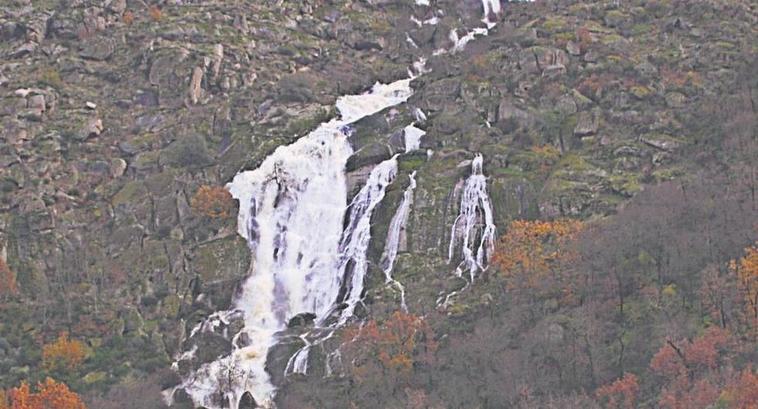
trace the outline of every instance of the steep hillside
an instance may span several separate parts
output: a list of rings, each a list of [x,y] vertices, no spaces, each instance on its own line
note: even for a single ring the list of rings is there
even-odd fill
[[[758,12],[750,0],[570,1],[502,2],[500,11],[484,15],[490,1],[273,1],[11,0],[0,7],[0,390],[54,378],[81,396],[89,408],[165,408],[164,396],[200,367],[228,354],[238,345],[243,319],[213,321],[214,313],[232,308],[245,278],[255,271],[254,247],[237,233],[239,204],[223,188],[240,171],[258,169],[277,147],[291,144],[338,114],[337,98],[412,76],[410,98],[343,128],[354,152],[346,161],[347,202],[359,196],[377,165],[397,156],[397,171],[371,214],[364,292],[344,327],[331,324],[328,337],[310,313],[292,317],[265,360],[279,408],[706,408],[745,408],[755,396],[757,262],[756,135]],[[303,371],[287,370],[294,353],[315,340]],[[236,372],[230,367],[228,383],[218,380],[213,403],[221,408]],[[190,395],[177,389],[173,407],[194,407]],[[352,266],[347,268],[335,310],[341,311]],[[418,149],[408,148],[409,132],[419,135]]]

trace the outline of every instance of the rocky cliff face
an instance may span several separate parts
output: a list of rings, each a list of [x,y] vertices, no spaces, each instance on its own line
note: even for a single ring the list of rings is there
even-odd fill
[[[66,328],[95,350],[79,374],[68,374],[76,388],[96,395],[121,382],[168,368],[195,324],[211,312],[227,308],[239,283],[249,272],[251,254],[232,217],[211,219],[193,211],[190,200],[201,185],[225,185],[239,170],[255,168],[278,146],[292,142],[335,114],[336,97],[368,89],[374,82],[400,79],[417,58],[453,48],[451,33],[482,25],[482,2],[342,1],[174,1],[163,4],[130,0],[12,1],[0,6],[0,243],[0,256],[15,273],[21,295],[0,311],[0,385],[9,386],[36,373],[39,344]],[[735,79],[735,67],[755,51],[756,14],[748,2],[705,2],[696,13],[685,1],[578,2],[569,0],[534,4],[505,3],[496,28],[457,51],[428,58],[428,72],[411,82],[415,92],[408,102],[357,122],[352,141],[356,154],[348,161],[350,195],[355,194],[374,165],[404,150],[401,134],[410,121],[424,131],[418,152],[400,156],[398,177],[373,215],[366,306],[358,315],[381,315],[398,307],[397,290],[385,285],[380,261],[388,228],[409,181],[407,175],[416,171],[414,200],[393,275],[404,286],[409,310],[421,312],[435,308],[438,297],[462,286],[447,258],[451,227],[459,211],[461,186],[475,153],[482,153],[497,227],[515,218],[570,216],[584,218],[607,215],[650,183],[669,180],[685,173],[693,164],[681,162],[679,153],[701,139],[686,126],[699,101]],[[201,359],[212,359],[230,347],[221,339]],[[286,359],[271,357],[273,371],[282,372]],[[163,387],[178,381],[167,375]]]

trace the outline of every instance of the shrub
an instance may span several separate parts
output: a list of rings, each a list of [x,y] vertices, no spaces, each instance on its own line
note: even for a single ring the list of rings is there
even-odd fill
[[[418,316],[397,311],[387,320],[380,324],[373,319],[361,327],[349,327],[343,335],[344,345],[344,352],[347,358],[343,362],[349,362],[349,373],[360,382],[384,375],[394,378],[409,374],[416,363],[429,363],[437,347],[431,327],[424,319]]]
[[[632,409],[636,407],[636,401],[639,390],[638,378],[633,374],[626,373],[622,378],[600,388],[595,392],[599,400],[607,402],[605,407],[615,409]]]
[[[134,13],[128,10],[124,12],[122,16],[122,21],[127,25],[132,25],[135,19]]]
[[[44,345],[42,354],[44,367],[48,370],[56,370],[60,369],[67,370],[72,370],[78,368],[84,360],[86,354],[84,345],[81,341],[69,339],[68,333],[62,332],[54,343]]]
[[[153,21],[157,22],[161,20],[163,16],[162,10],[157,6],[153,5],[149,7],[148,12],[150,16],[150,17]]]
[[[570,288],[564,287],[570,280],[559,275],[566,271],[565,266],[573,262],[577,255],[569,244],[584,226],[578,221],[565,219],[553,221],[534,221],[516,220],[510,223],[507,233],[499,240],[493,263],[506,280],[509,289],[529,289],[534,290],[558,287],[567,295],[571,292]]]
[[[218,186],[209,186],[205,185],[200,187],[191,200],[191,207],[195,213],[214,219],[230,217],[233,213],[234,209],[234,201],[231,195],[225,188]]]
[[[66,384],[57,382],[50,378],[48,378],[43,382],[38,383],[36,393],[32,391],[28,383],[24,382],[18,387],[12,389],[6,394],[0,392],[0,409],[87,409],[79,396],[70,390]]]
[[[18,289],[16,280],[16,276],[12,270],[11,271],[6,262],[0,257],[0,298],[7,298],[14,295],[18,294]]]

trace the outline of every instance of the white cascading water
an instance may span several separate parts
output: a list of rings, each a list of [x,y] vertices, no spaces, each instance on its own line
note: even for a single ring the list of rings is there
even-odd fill
[[[407,312],[407,306],[405,300],[405,290],[403,285],[392,277],[392,273],[400,244],[408,219],[413,200],[413,194],[416,187],[416,182],[415,178],[416,172],[414,171],[409,176],[410,181],[409,186],[405,189],[402,200],[396,212],[391,220],[381,263],[385,276],[386,283],[392,285],[400,291],[402,308]]]
[[[409,152],[420,149],[421,138],[427,133],[423,130],[418,128],[413,125],[409,125],[404,128],[404,134],[405,152]]]
[[[219,379],[227,379],[231,369],[235,377],[222,393],[232,407],[236,407],[245,392],[250,392],[259,404],[270,406],[274,391],[265,368],[267,352],[275,342],[275,334],[285,328],[289,319],[298,313],[311,312],[321,321],[331,313],[347,269],[351,269],[347,286],[349,293],[345,300],[348,306],[340,315],[340,321],[346,320],[359,300],[365,268],[365,252],[370,236],[367,232],[371,213],[396,173],[396,158],[388,160],[377,166],[368,181],[351,205],[351,223],[343,230],[343,219],[347,207],[345,164],[353,152],[348,140],[346,125],[391,106],[404,102],[412,93],[409,78],[388,85],[378,84],[367,94],[341,97],[336,104],[342,118],[330,120],[291,145],[279,147],[256,169],[238,174],[228,187],[233,196],[240,201],[239,233],[248,240],[254,260],[250,276],[243,285],[240,297],[235,301],[233,310],[242,312],[245,326],[237,337],[244,333],[249,342],[233,350],[231,354],[201,367],[180,385],[196,404],[212,408],[219,407],[213,397],[220,391]]]
[[[492,205],[487,190],[486,178],[483,174],[482,168],[483,164],[483,158],[481,154],[477,154],[471,164],[471,175],[466,179],[461,196],[461,200],[459,214],[452,226],[448,257],[450,263],[457,253],[459,242],[462,260],[456,269],[456,275],[462,276],[464,270],[468,271],[472,283],[477,273],[487,268],[488,261],[494,250],[494,243],[496,230],[493,219]]]
[[[480,27],[475,28],[467,32],[462,36],[460,36],[455,28],[449,34],[449,40],[453,43],[453,47],[449,50],[443,49],[439,49],[434,51],[433,55],[441,55],[449,53],[447,52],[456,53],[462,51],[469,42],[475,39],[476,36],[485,36],[489,34],[489,32],[497,23],[491,20],[491,17],[499,14],[501,10],[500,0],[482,0],[482,3],[484,11],[482,22],[486,23],[486,28]]]
[[[366,269],[366,252],[370,239],[370,217],[397,173],[397,157],[381,162],[371,173],[367,182],[349,206],[349,224],[343,229],[347,198],[345,166],[353,151],[349,143],[346,126],[362,118],[406,101],[412,93],[409,78],[385,85],[377,83],[367,94],[340,97],[336,105],[341,117],[323,124],[291,145],[279,147],[256,169],[239,173],[228,186],[233,196],[239,200],[238,231],[248,242],[254,257],[251,272],[231,310],[216,313],[193,329],[191,337],[200,331],[213,331],[236,315],[242,315],[245,327],[233,337],[233,349],[230,354],[202,366],[166,395],[169,403],[176,389],[184,389],[196,405],[212,409],[230,406],[235,409],[247,391],[261,407],[272,408],[275,389],[265,369],[267,354],[276,341],[275,334],[285,328],[289,318],[304,312],[312,312],[321,326],[333,314],[336,301],[342,303],[338,319],[331,327],[343,324],[352,314],[361,297]],[[472,176],[467,180],[461,205],[461,212],[454,225],[449,254],[452,260],[457,235],[462,238],[464,259],[462,263],[472,273],[484,267],[493,244],[494,228],[485,177],[481,174],[481,155],[474,159]],[[391,274],[400,234],[408,216],[415,180],[412,173],[411,183],[393,220],[388,241],[392,242],[391,260],[384,271],[388,280],[394,281]],[[306,346],[290,359],[291,372],[307,372],[308,354],[313,345],[304,333],[302,338]],[[406,151],[416,150],[423,131],[413,126],[405,129]],[[460,51],[477,34],[487,35],[487,29],[477,28],[462,38],[451,35],[454,45],[452,52]],[[495,25],[488,17],[499,12],[499,0],[482,0],[488,29]],[[483,215],[485,223],[478,248],[474,245],[478,215]],[[413,67],[418,75],[428,72],[421,61]],[[343,285],[347,290],[343,299],[336,300]],[[179,358],[194,357],[195,347]],[[414,112],[418,119],[426,119],[422,111]],[[428,0],[415,0],[418,5],[429,5]],[[421,24],[437,24],[435,18]],[[227,403],[218,403],[219,393]],[[331,331],[321,341],[333,336]]]
[[[501,9],[500,0],[482,0],[483,5],[484,9],[484,17],[482,21],[485,22],[490,29],[494,27],[496,23],[490,20],[490,16],[499,14]]]
[[[397,174],[397,155],[382,162],[373,169],[366,184],[355,197],[350,206],[350,213],[349,222],[347,226],[339,248],[340,262],[338,273],[339,277],[348,277],[347,294],[342,302],[344,306],[337,324],[343,324],[352,316],[356,306],[361,299],[364,279],[368,266],[366,255],[370,241],[370,220],[374,210],[384,197],[386,189],[394,180]],[[326,316],[321,316],[323,322]]]
[[[335,328],[344,325],[353,314],[357,305],[362,299],[365,276],[368,270],[367,250],[370,243],[370,221],[374,210],[384,197],[387,187],[395,180],[397,173],[397,154],[391,158],[380,163],[372,170],[366,183],[354,198],[349,207],[349,218],[339,245],[339,262],[334,279],[339,281],[338,285],[342,285],[346,291],[342,299],[335,299],[341,309],[338,320],[330,325],[326,322],[333,314],[325,313],[317,316],[316,325],[321,328],[328,327]],[[307,339],[309,332],[300,337],[306,345],[296,352],[290,359],[285,369],[285,374],[294,373],[307,374],[309,352],[315,344],[320,344],[332,335],[334,331],[327,331],[328,336],[317,340],[314,344]]]

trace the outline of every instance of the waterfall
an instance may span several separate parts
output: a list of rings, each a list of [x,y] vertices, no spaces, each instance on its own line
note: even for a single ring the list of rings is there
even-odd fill
[[[370,241],[370,221],[374,210],[384,197],[387,188],[395,179],[397,172],[397,154],[391,158],[380,163],[372,170],[366,183],[354,198],[349,207],[349,220],[340,241],[339,250],[339,264],[334,277],[345,291],[345,295],[337,300],[335,307],[341,309],[337,321],[329,324],[333,314],[329,313],[318,315],[316,325],[325,329],[328,335],[312,342],[307,338],[310,333],[300,336],[306,345],[296,352],[290,359],[285,369],[285,375],[292,373],[307,374],[308,359],[311,348],[321,343],[333,335],[333,330],[345,324],[353,315],[355,309],[362,298],[365,276],[368,270],[367,252]]]
[[[341,117],[320,125],[317,129],[290,145],[277,148],[257,169],[239,173],[227,187],[240,204],[238,231],[248,242],[254,259],[250,275],[243,284],[232,310],[242,313],[245,327],[234,337],[249,340],[242,345],[235,344],[231,354],[202,366],[177,388],[185,390],[195,403],[212,409],[219,408],[218,393],[235,408],[246,391],[251,393],[257,402],[270,406],[274,388],[265,369],[267,353],[276,340],[274,335],[285,328],[289,319],[302,312],[313,312],[322,323],[332,311],[342,285],[349,289],[343,302],[348,306],[340,313],[340,322],[346,321],[360,299],[366,267],[365,252],[369,239],[369,219],[374,208],[384,195],[384,189],[395,176],[397,163],[395,158],[381,163],[372,172],[366,185],[349,206],[351,220],[343,232],[343,222],[347,206],[345,167],[347,160],[353,152],[347,137],[348,125],[361,118],[405,101],[412,94],[409,78],[386,85],[377,83],[367,94],[341,97],[336,103]],[[307,351],[296,358],[307,365]]]
[[[295,373],[306,374],[308,367],[308,359],[310,350],[313,345],[308,338],[309,332],[300,336],[300,339],[304,342],[305,346],[298,350],[289,360],[285,368],[285,376],[289,373]]]
[[[461,196],[460,211],[452,226],[448,255],[448,261],[451,262],[456,254],[459,242],[462,260],[456,269],[456,274],[461,277],[464,270],[468,271],[472,283],[477,272],[486,269],[488,261],[494,250],[495,230],[491,201],[487,192],[486,178],[482,173],[483,159],[482,154],[477,154],[471,163],[471,175],[466,179]]]
[[[410,152],[414,150],[418,150],[420,148],[420,144],[421,138],[427,133],[413,125],[409,125],[404,128],[404,132],[405,152]]]
[[[170,403],[174,392],[182,388],[196,405],[210,409],[237,408],[244,395],[248,393],[263,407],[272,408],[275,389],[265,368],[268,351],[276,342],[276,333],[286,328],[289,319],[305,311],[316,315],[316,324],[328,334],[311,341],[306,333],[300,337],[306,345],[289,359],[288,371],[303,373],[307,372],[309,350],[333,335],[334,329],[348,321],[361,299],[367,266],[366,252],[370,239],[370,220],[375,208],[396,176],[397,157],[386,160],[373,169],[366,183],[348,206],[345,166],[353,151],[348,141],[349,125],[362,118],[406,101],[412,93],[410,82],[413,76],[429,72],[421,58],[414,66],[409,78],[388,84],[377,83],[367,94],[341,96],[335,103],[341,117],[325,123],[291,145],[279,147],[254,170],[239,173],[227,187],[240,204],[237,232],[248,241],[253,260],[250,272],[230,310],[216,313],[190,331],[190,338],[219,330],[228,331],[232,319],[242,318],[245,326],[233,337],[231,353],[203,365],[185,378],[180,385],[165,394]],[[453,226],[449,254],[451,261],[459,238],[462,243],[463,261],[457,270],[462,276],[462,268],[467,268],[473,278],[476,271],[485,268],[492,249],[495,231],[485,178],[481,170],[482,158],[479,154],[473,161],[472,174],[466,182],[461,202],[461,212]],[[384,273],[388,282],[403,288],[391,275],[400,239],[411,205],[415,180],[414,172],[399,209],[392,219],[385,255]],[[488,19],[499,12],[499,0],[483,0],[485,28],[477,28],[460,38],[454,30],[449,36],[455,46],[450,50],[436,50],[434,55],[460,51],[477,35],[485,35],[494,24]],[[423,130],[410,126],[405,129],[406,152],[418,149]],[[425,121],[426,115],[418,109],[414,111],[417,121]],[[196,345],[180,357],[191,358],[198,349]],[[434,17],[416,24],[437,24],[438,18]],[[428,0],[415,0],[418,5],[429,5]],[[348,211],[347,226],[342,227]]]
[[[497,22],[491,20],[491,16],[499,14],[501,10],[500,0],[482,0],[483,12],[483,17],[482,22],[486,23],[486,28],[480,27],[475,28],[467,32],[461,37],[455,28],[450,31],[449,36],[449,40],[453,43],[453,47],[449,50],[445,49],[434,50],[433,55],[437,56],[445,54],[449,52],[454,54],[462,51],[469,42],[475,39],[476,36],[484,36],[488,35],[490,30],[496,26]]]
[[[486,23],[490,30],[496,23],[490,20],[490,16],[494,14],[495,15],[499,14],[501,9],[500,0],[482,0],[483,5],[484,9],[484,17],[482,21]]]
[[[400,244],[401,236],[404,232],[410,212],[410,208],[413,201],[413,193],[416,186],[416,182],[415,178],[416,172],[414,171],[409,176],[410,181],[409,186],[405,189],[402,200],[396,212],[391,220],[383,254],[382,262],[383,270],[385,274],[385,282],[394,286],[400,291],[402,308],[407,311],[407,307],[405,301],[405,295],[404,286],[392,277],[392,272]]]
[[[338,277],[347,277],[351,278],[345,285],[347,292],[342,302],[346,305],[340,314],[339,325],[344,324],[353,314],[355,307],[361,299],[363,288],[364,278],[368,268],[367,259],[367,251],[370,240],[370,220],[374,210],[384,197],[387,186],[393,182],[397,173],[397,154],[390,159],[383,161],[372,170],[366,183],[351,203],[349,222],[339,247],[339,253],[341,258]],[[322,316],[321,323],[325,320],[328,316]]]

